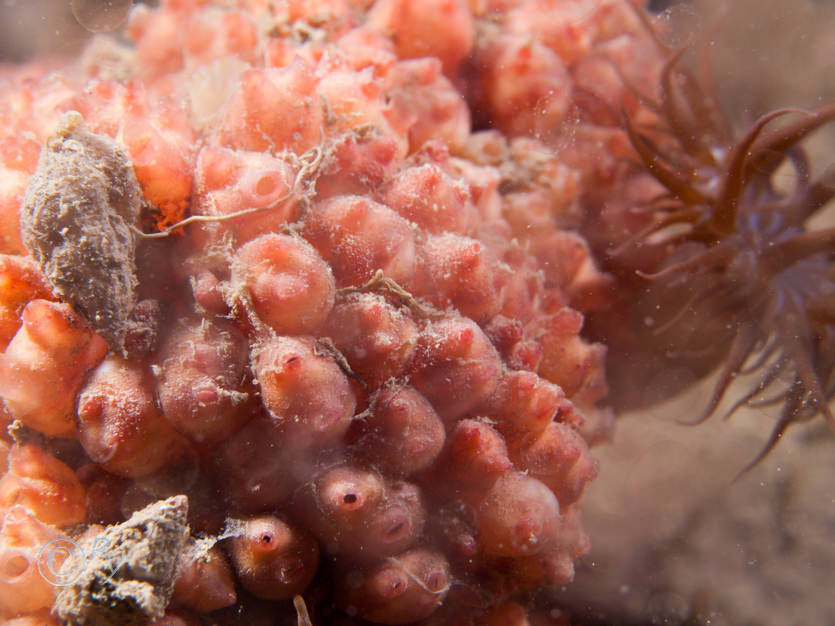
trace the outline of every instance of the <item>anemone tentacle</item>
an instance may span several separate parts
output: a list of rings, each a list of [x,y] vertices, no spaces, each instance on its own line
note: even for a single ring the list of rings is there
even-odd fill
[[[647,247],[660,253],[653,265],[633,269],[634,274],[647,281],[644,303],[635,304],[640,342],[655,344],[668,362],[696,363],[701,377],[719,369],[712,391],[695,424],[714,416],[735,380],[755,375],[755,384],[741,392],[724,415],[725,420],[743,406],[760,408],[780,404],[782,409],[763,450],[746,469],[755,466],[777,443],[789,425],[821,415],[835,432],[835,418],[830,403],[835,395],[835,227],[813,228],[806,223],[835,197],[835,166],[814,178],[812,164],[802,144],[814,132],[835,119],[835,101],[811,110],[784,107],[762,115],[744,132],[734,136],[710,82],[705,38],[699,44],[696,73],[687,68],[684,58],[689,46],[673,48],[665,44],[647,18],[640,19],[665,57],[656,98],[647,97],[626,86],[655,118],[635,123],[624,112],[622,126],[634,149],[639,175],[651,175],[664,190],[635,208],[645,221],[606,251],[610,261],[629,264],[630,252]],[[789,192],[775,184],[774,175],[784,162],[791,166],[794,184]],[[641,327],[646,316],[658,311],[663,315],[651,328]],[[800,116],[778,126],[777,119],[791,115]],[[710,332],[719,340],[710,345]]]

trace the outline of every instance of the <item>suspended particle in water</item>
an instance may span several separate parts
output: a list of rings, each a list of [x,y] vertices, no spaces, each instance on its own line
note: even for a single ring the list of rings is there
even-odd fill
[[[71,0],[72,13],[80,25],[91,32],[100,33],[113,31],[124,23],[133,4],[133,0]]]

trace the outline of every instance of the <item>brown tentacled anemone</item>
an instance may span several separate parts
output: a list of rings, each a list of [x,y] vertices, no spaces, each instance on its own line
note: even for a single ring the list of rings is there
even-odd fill
[[[734,133],[710,82],[706,45],[699,52],[696,69],[690,69],[682,60],[687,48],[672,50],[655,37],[666,56],[656,99],[635,93],[649,113],[639,119],[624,117],[623,125],[638,158],[638,168],[626,186],[620,218],[627,227],[622,241],[608,241],[604,255],[610,271],[619,276],[624,289],[619,307],[592,323],[597,336],[608,343],[611,396],[625,408],[637,408],[660,400],[719,369],[717,380],[696,424],[714,415],[736,378],[750,386],[736,393],[726,418],[742,407],[779,407],[779,416],[763,449],[748,468],[759,462],[777,443],[788,426],[822,415],[835,432],[835,417],[830,403],[835,393],[835,227],[816,227],[811,222],[835,195],[835,167],[815,179],[803,141],[812,133],[835,118],[835,102],[813,110],[779,109],[760,117],[741,135]],[[782,186],[786,169],[793,170],[793,189]]]

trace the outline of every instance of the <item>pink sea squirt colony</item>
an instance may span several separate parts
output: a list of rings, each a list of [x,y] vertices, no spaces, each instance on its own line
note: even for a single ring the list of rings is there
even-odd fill
[[[514,625],[568,623],[534,597],[537,589],[571,582],[574,561],[590,547],[579,518],[583,491],[598,471],[588,447],[608,437],[614,415],[606,406],[605,347],[580,336],[585,316],[607,307],[613,279],[598,269],[581,234],[581,196],[621,185],[633,150],[614,110],[640,117],[643,105],[633,90],[652,91],[664,59],[644,25],[641,2],[623,0],[227,0],[163,0],[158,8],[136,5],[121,37],[96,36],[77,60],[40,59],[0,69],[0,425],[0,621],[9,625],[153,623],[158,626],[209,624],[454,624]],[[43,547],[64,540],[61,560]]]

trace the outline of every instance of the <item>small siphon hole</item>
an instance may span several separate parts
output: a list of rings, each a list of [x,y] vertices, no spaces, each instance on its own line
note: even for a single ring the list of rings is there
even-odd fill
[[[267,195],[273,193],[276,189],[276,184],[273,175],[265,175],[260,178],[257,182],[255,186],[255,192],[259,195]]]
[[[407,528],[407,524],[402,520],[400,520],[390,527],[386,533],[386,537],[390,540],[398,539],[404,535]]]
[[[444,574],[440,572],[434,572],[427,578],[426,583],[427,587],[431,592],[436,593],[444,588],[446,584],[446,578]]]
[[[3,565],[2,571],[6,580],[14,579],[19,577],[27,571],[30,565],[29,561],[26,557],[19,555],[14,555],[7,559]]]

